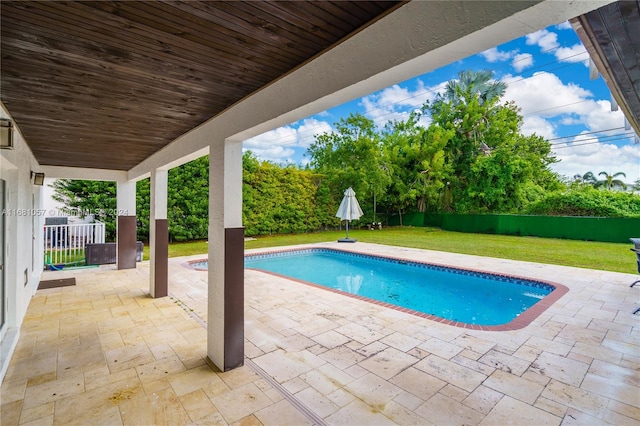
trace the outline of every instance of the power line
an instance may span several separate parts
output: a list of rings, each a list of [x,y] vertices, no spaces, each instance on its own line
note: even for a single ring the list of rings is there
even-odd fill
[[[546,111],[563,108],[569,106],[578,104],[586,102],[593,101],[590,99],[585,99],[585,100],[573,102],[571,103],[565,104],[558,106],[547,108],[535,111],[533,111],[523,115],[523,117],[524,117]]]
[[[606,129],[595,131],[588,132],[584,132],[577,134],[564,136],[548,139],[547,140],[547,141],[551,141],[555,140],[568,138],[597,133],[604,133],[610,131],[619,130],[624,129],[624,126],[621,126],[621,127]]]
[[[553,147],[553,151],[560,149],[572,148],[577,147],[594,144],[598,144],[602,143],[611,142],[619,140],[629,140],[632,138],[628,136],[622,136],[604,141],[596,140],[591,142],[581,143],[574,143],[570,145]]]
[[[567,62],[566,59],[567,59],[587,53],[588,52],[582,52],[551,62],[532,68],[528,69],[529,73],[533,70],[540,69],[548,65],[552,65],[558,63]],[[557,67],[548,70],[553,71],[571,66],[578,64],[581,64],[581,62],[573,62],[569,61],[567,64]],[[512,81],[507,84],[515,83],[529,79],[534,78],[541,74],[536,74],[538,75],[534,75],[527,77],[522,77],[518,79]]]
[[[599,141],[603,143],[612,140],[612,138],[616,138],[620,136],[624,136],[628,138],[632,138],[635,132],[625,132],[613,135],[607,135],[600,137],[594,136],[587,138],[574,141],[572,142],[581,142],[586,141],[595,140]],[[550,146],[558,146],[566,144],[572,141],[565,141],[563,142],[555,142],[550,144]]]

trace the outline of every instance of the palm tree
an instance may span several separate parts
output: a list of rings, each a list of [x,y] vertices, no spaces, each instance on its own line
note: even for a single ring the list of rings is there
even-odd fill
[[[589,171],[582,175],[578,174],[574,175],[574,180],[580,183],[587,184],[594,186],[596,185],[597,181],[597,179],[593,173],[593,172]]]
[[[626,185],[622,180],[616,179],[618,176],[622,176],[626,178],[626,174],[622,172],[618,172],[610,176],[607,172],[603,171],[598,174],[598,176],[604,175],[604,179],[598,180],[594,186],[597,187],[603,187],[608,190],[611,190],[617,187],[624,189],[626,189]]]
[[[504,94],[507,86],[504,82],[496,81],[492,81],[493,76],[493,72],[489,70],[476,71],[472,70],[465,70],[458,73],[458,80],[450,80],[447,84],[444,96],[455,104],[461,101],[460,95],[465,92],[468,91],[479,96],[479,100],[481,104],[489,100],[500,97]]]

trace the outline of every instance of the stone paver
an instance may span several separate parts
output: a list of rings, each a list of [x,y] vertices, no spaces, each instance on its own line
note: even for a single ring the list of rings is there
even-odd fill
[[[246,365],[224,374],[213,370],[206,361],[206,330],[191,315],[207,321],[207,273],[184,268],[181,264],[201,256],[170,260],[170,298],[148,298],[148,262],[139,263],[136,270],[118,271],[110,267],[74,272],[77,286],[38,291],[31,301],[1,392],[1,425],[36,424],[241,424],[248,425],[313,424],[348,425],[371,424],[483,424],[639,424],[640,418],[640,317],[630,313],[638,302],[638,289],[628,287],[634,275],[359,243],[345,247],[334,242],[317,245],[559,282],[570,290],[523,329],[511,331],[482,331],[457,327],[252,270],[245,272],[245,347]]]
[[[513,419],[518,419],[517,424],[522,426],[555,425],[559,425],[562,419],[547,412],[512,398],[505,396],[479,424],[483,426],[488,425],[502,426],[508,424],[513,424]]]

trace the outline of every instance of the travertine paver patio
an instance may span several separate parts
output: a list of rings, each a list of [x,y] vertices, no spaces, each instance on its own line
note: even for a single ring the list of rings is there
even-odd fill
[[[148,298],[148,263],[139,264],[135,271],[89,270],[74,273],[78,286],[39,291],[31,302],[20,340],[1,390],[2,424],[345,424],[352,425],[375,424],[519,424],[640,424],[640,316],[630,314],[640,302],[640,288],[628,288],[637,277],[633,275],[360,243],[344,245],[329,242],[326,246],[541,279],[565,284],[571,290],[527,327],[512,331],[477,331],[442,324],[392,309],[255,271],[245,272],[245,366],[227,373],[214,372],[206,363],[206,272],[185,269],[180,263],[203,256],[170,260],[170,298]]]

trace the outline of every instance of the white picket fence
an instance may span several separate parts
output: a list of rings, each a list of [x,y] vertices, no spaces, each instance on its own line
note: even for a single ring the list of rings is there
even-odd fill
[[[58,225],[44,225],[44,243],[45,265],[74,264],[82,264],[82,261],[85,257],[85,248],[86,244],[99,243],[105,243],[105,224],[96,220],[94,223],[89,223]]]

